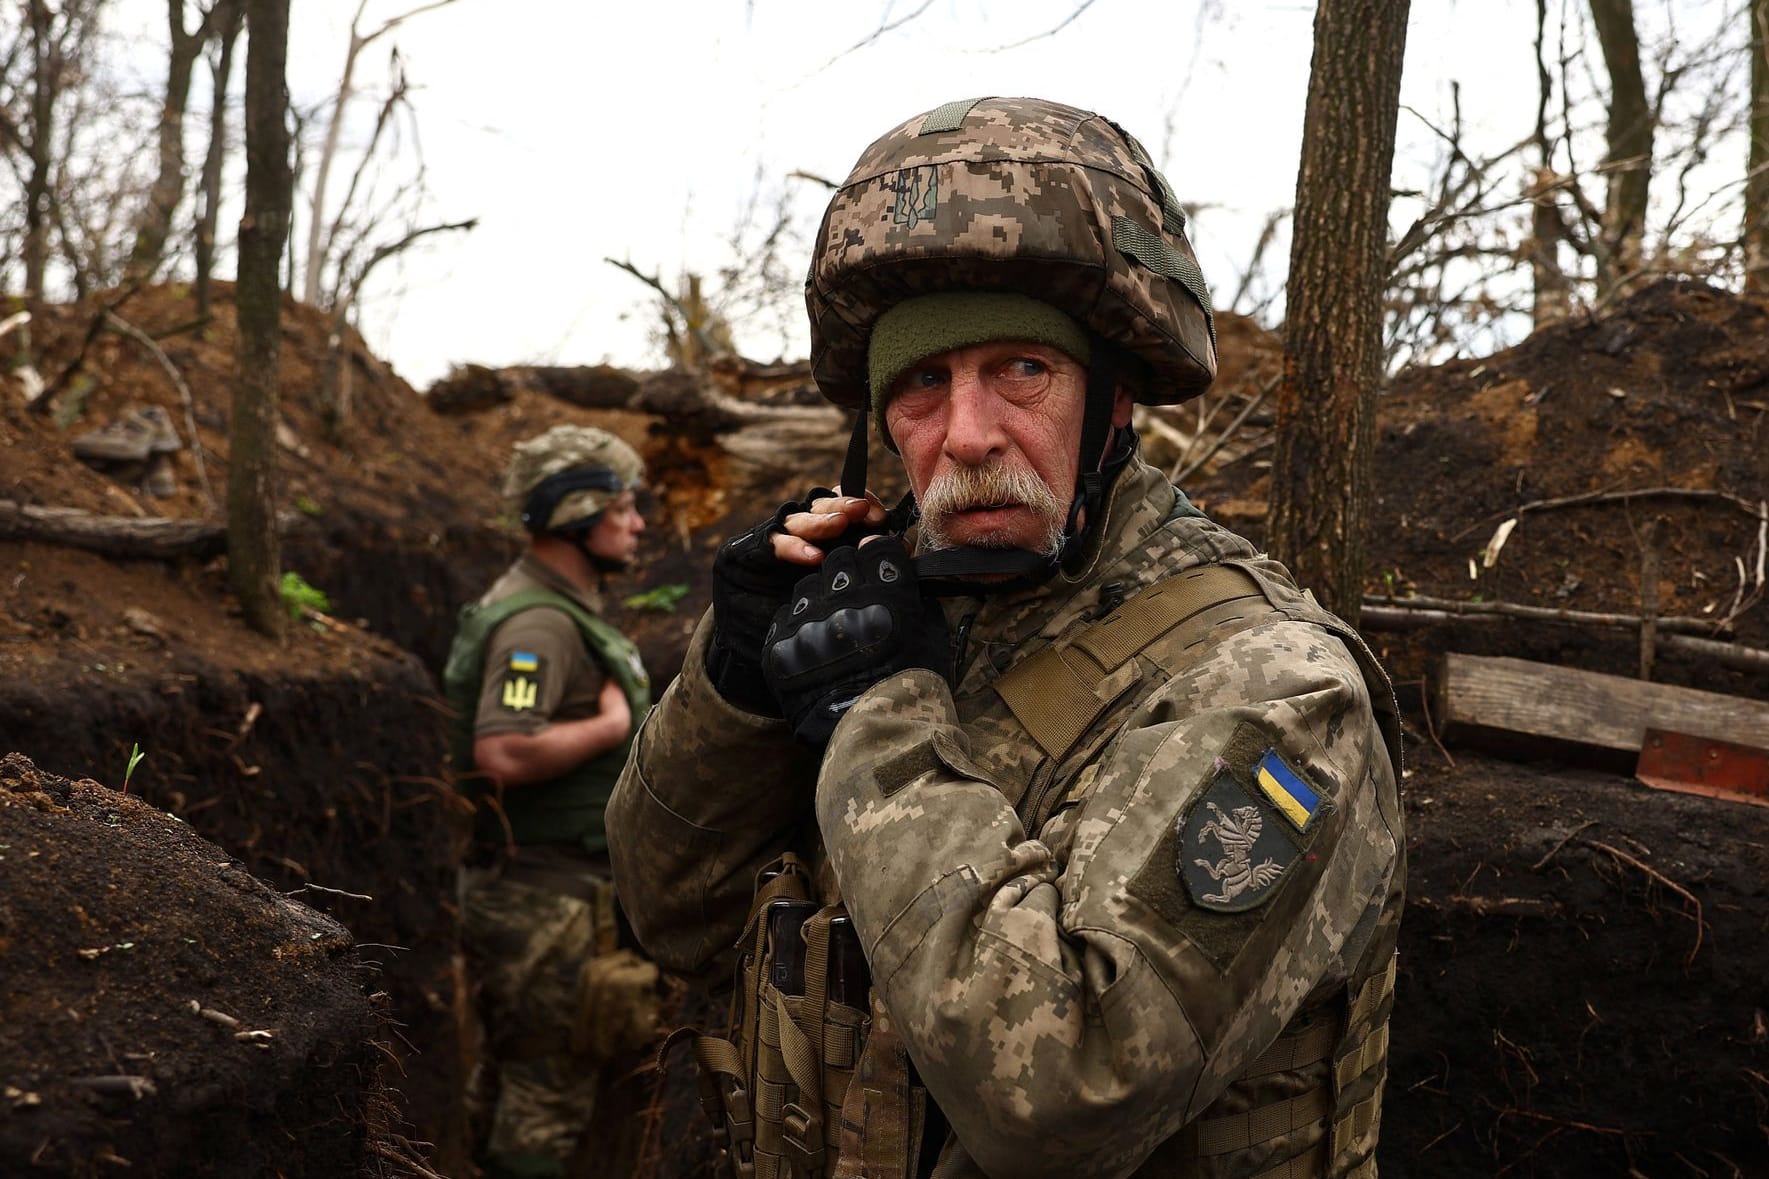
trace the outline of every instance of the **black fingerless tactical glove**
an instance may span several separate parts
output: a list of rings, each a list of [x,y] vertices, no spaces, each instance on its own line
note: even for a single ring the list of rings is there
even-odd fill
[[[889,536],[860,547],[843,547],[830,552],[818,570],[796,583],[791,601],[776,614],[761,663],[768,683],[797,737],[807,744],[821,748],[852,703],[877,681],[908,668],[924,667],[950,678],[950,655],[945,617],[935,602],[922,597],[907,549],[900,537]]]
[[[783,531],[786,516],[808,510],[815,500],[835,497],[834,490],[815,486],[800,499],[781,504],[770,518],[749,531],[727,541],[716,554],[712,572],[714,630],[707,656],[707,672],[715,688],[726,700],[760,716],[780,717],[782,712],[767,685],[760,666],[764,642],[775,613],[787,602],[795,584],[805,575],[805,567],[780,560],[774,553],[771,537]],[[857,544],[859,539],[873,530],[856,525],[828,547]]]

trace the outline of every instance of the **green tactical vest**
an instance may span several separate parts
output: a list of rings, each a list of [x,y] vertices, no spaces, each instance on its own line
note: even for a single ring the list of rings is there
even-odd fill
[[[468,774],[475,768],[472,758],[474,721],[483,680],[485,647],[493,631],[508,617],[531,607],[548,606],[561,610],[576,622],[586,646],[622,689],[632,713],[634,734],[651,703],[650,682],[633,644],[611,626],[568,597],[549,590],[528,589],[488,604],[472,602],[462,608],[443,674],[444,695],[455,716],[451,756],[457,774]],[[516,844],[577,844],[593,855],[607,852],[604,810],[615,782],[626,761],[632,737],[555,779],[511,789],[488,806],[493,790],[481,778],[468,781],[467,793],[478,805],[474,839],[481,847],[499,848],[512,841]]]

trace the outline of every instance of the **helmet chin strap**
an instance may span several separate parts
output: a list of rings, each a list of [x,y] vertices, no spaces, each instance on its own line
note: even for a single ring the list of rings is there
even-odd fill
[[[575,523],[565,528],[550,530],[547,534],[563,540],[572,545],[599,574],[606,575],[618,573],[630,568],[632,562],[603,557],[590,549],[589,537],[594,530],[594,523],[587,527]],[[597,522],[602,517],[598,513]]]
[[[1077,484],[1067,514],[1061,547],[1055,555],[1025,549],[960,546],[919,554],[913,562],[926,594],[936,597],[1003,593],[1034,587],[1051,577],[1082,544],[1084,524],[1098,521],[1109,476],[1104,467],[1104,451],[1112,430],[1111,420],[1118,382],[1118,349],[1098,333],[1089,332],[1091,358],[1087,368],[1082,432],[1078,450]],[[871,406],[865,403],[858,409],[842,471],[842,494],[864,497],[868,464],[867,427]],[[888,527],[899,531],[912,524],[919,514],[911,491],[889,513]]]

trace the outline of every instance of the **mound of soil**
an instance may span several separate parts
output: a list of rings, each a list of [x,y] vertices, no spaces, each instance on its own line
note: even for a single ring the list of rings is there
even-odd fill
[[[371,902],[317,891],[301,895],[348,922],[361,940],[397,1027],[390,1050],[406,1072],[394,1080],[421,1135],[438,1145],[439,1162],[459,1157],[464,1076],[459,1007],[464,1003],[453,892],[466,820],[465,804],[441,776],[446,739],[442,706],[428,674],[410,654],[351,626],[296,624],[281,645],[252,633],[222,610],[222,572],[140,562],[111,563],[94,554],[36,545],[18,546],[8,615],[40,633],[25,642],[0,642],[0,732],[9,748],[26,752],[47,771],[120,783],[134,745],[147,753],[130,779],[132,793],[177,816],[283,891],[311,884],[374,898]]]
[[[1613,775],[1573,770],[1555,771],[1460,755],[1455,766],[1425,765],[1407,783],[1410,866],[1380,1157],[1383,1174],[1466,1179],[1499,1175],[1553,1179],[1642,1175],[1741,1178],[1769,1174],[1769,825],[1769,809],[1656,791]]]
[[[1404,598],[1410,594],[1635,615],[1641,612],[1646,525],[1663,518],[1657,579],[1657,613],[1712,621],[1712,637],[1769,648],[1769,613],[1758,576],[1769,472],[1769,302],[1680,279],[1651,285],[1601,316],[1558,323],[1495,356],[1406,371],[1378,404],[1377,483],[1368,538],[1367,593]],[[1628,630],[1594,630],[1512,621],[1502,624],[1462,623],[1405,638],[1379,636],[1402,679],[1429,674],[1434,653],[1446,649],[1531,658],[1620,674],[1637,673],[1638,643]],[[1222,466],[1189,489],[1213,515],[1255,539],[1262,534],[1268,479],[1257,457]],[[1761,697],[1765,681],[1666,651],[1656,678]],[[1518,521],[1491,568],[1482,560],[1490,539],[1507,518]]]
[[[365,992],[364,964],[346,927],[265,885],[174,816],[90,781],[73,782],[38,770],[24,757],[0,759],[0,1049],[0,1170],[6,1173],[110,1174],[125,1167],[141,1174],[210,1176],[275,1173],[329,1178],[365,1172],[387,1127],[377,1038],[387,1033]]]

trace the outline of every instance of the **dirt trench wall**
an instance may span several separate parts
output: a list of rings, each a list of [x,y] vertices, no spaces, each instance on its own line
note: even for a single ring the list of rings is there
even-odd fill
[[[1382,1173],[1456,1179],[1596,1179],[1632,1175],[1737,1179],[1769,1175],[1769,809],[1651,790],[1625,777],[1582,771],[1546,772],[1459,754],[1455,770],[1425,765],[1409,780],[1409,901],[1403,925],[1381,1150]]]
[[[331,512],[328,517],[296,532],[284,543],[283,564],[329,595],[333,612],[340,618],[365,621],[372,632],[415,654],[433,677],[439,677],[454,630],[455,615],[462,604],[478,597],[512,560],[519,546],[516,537],[487,526],[456,522],[440,526]]]
[[[436,1143],[436,1164],[449,1174],[464,1156],[459,1102],[464,1085],[458,1018],[458,918],[453,898],[463,821],[460,799],[437,777],[446,749],[443,717],[429,677],[415,659],[365,648],[351,673],[267,676],[217,669],[183,657],[172,670],[111,681],[63,683],[30,676],[0,682],[0,747],[24,753],[45,770],[75,778],[93,776],[119,786],[133,743],[147,752],[131,780],[131,793],[181,818],[280,891],[311,884],[372,897],[370,902],[310,890],[299,897],[347,925],[384,991],[397,1034],[390,1039],[405,1076],[393,1078],[418,1137]]]

